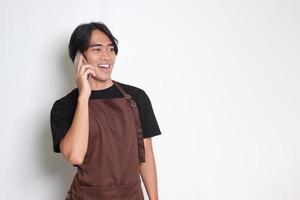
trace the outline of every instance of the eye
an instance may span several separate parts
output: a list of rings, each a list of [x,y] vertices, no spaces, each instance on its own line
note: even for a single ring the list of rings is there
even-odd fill
[[[100,51],[100,48],[95,48],[93,49],[91,50],[93,51]]]
[[[109,48],[109,51],[115,51],[115,49],[113,48]]]

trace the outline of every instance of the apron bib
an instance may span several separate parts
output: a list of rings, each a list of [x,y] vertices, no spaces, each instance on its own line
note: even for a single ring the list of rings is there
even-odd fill
[[[125,97],[108,99],[89,99],[89,135],[87,152],[83,163],[77,166],[77,172],[75,176],[68,192],[67,200],[144,200],[139,173],[139,162],[145,162],[145,153],[141,125],[137,105],[131,97],[117,82],[113,81],[115,85]]]

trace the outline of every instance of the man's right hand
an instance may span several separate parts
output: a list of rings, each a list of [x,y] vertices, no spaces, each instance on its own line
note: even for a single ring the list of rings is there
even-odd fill
[[[79,92],[79,98],[87,99],[88,100],[91,94],[91,88],[88,79],[90,75],[95,77],[96,75],[96,74],[92,65],[87,64],[87,63],[83,55],[81,53],[78,64],[76,67],[76,82]]]

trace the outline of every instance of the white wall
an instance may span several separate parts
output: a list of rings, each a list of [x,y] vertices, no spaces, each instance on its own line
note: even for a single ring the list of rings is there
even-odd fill
[[[287,0],[229,0],[141,1],[70,1],[46,0],[2,1],[0,5],[0,44],[1,97],[0,108],[1,132],[0,199],[48,200],[63,199],[75,172],[75,168],[69,165],[60,154],[53,153],[49,121],[49,113],[54,101],[64,95],[74,87],[74,69],[67,55],[67,47],[70,35],[76,26],[81,23],[100,20],[105,22],[120,41],[120,49],[113,76],[115,80],[138,86],[144,89],[150,97],[163,134],[153,139],[157,162],[160,196],[160,200],[300,200],[300,147],[299,143],[300,97],[300,58],[300,43],[299,36],[300,26],[299,1]]]

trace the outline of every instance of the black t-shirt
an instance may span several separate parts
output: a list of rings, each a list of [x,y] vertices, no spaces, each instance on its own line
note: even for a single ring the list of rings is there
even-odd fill
[[[50,121],[53,143],[53,151],[59,153],[60,151],[59,142],[64,136],[70,127],[74,116],[77,104],[78,94],[78,88],[75,88],[69,93],[63,97],[55,101],[51,110]],[[144,138],[152,137],[161,134],[150,100],[146,93],[142,89],[132,86],[121,83],[119,84],[126,92],[131,95],[134,100],[137,104],[139,110],[139,114]],[[91,94],[90,99],[98,99],[119,98],[124,96],[122,94],[114,84],[110,87],[102,90],[92,90]]]

